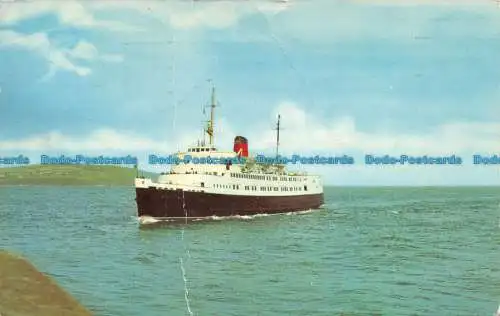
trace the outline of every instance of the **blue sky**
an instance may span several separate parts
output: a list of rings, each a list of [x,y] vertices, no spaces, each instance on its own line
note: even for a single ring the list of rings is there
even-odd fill
[[[0,155],[26,154],[37,160],[40,154],[131,154],[143,159],[142,168],[160,170],[144,164],[148,153],[171,153],[195,142],[201,134],[202,107],[209,100],[210,78],[215,82],[221,107],[217,109],[216,141],[220,149],[232,149],[232,137],[238,134],[248,137],[252,153],[272,153],[274,143],[273,125],[277,113],[282,114],[282,150],[284,154],[353,155],[360,163],[350,167],[329,166],[305,169],[323,174],[327,183],[339,185],[384,185],[500,184],[498,167],[470,166],[473,153],[500,154],[500,6],[494,1],[414,1],[337,1],[331,0],[291,1],[229,1],[63,1],[9,2],[0,6]],[[463,155],[465,166],[375,167],[362,165],[363,154]]]

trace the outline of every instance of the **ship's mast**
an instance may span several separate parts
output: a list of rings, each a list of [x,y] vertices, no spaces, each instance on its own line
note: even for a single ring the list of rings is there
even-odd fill
[[[215,88],[216,87],[212,86],[212,90],[211,103],[210,107],[211,107],[210,119],[208,123],[209,123],[207,128],[206,131],[209,136],[209,143],[211,147],[214,145],[214,112],[216,105],[216,101]]]
[[[280,133],[279,135],[280,129],[280,115],[278,114],[277,126],[276,127],[277,132],[276,147],[276,158],[278,158],[279,152],[279,139]]]

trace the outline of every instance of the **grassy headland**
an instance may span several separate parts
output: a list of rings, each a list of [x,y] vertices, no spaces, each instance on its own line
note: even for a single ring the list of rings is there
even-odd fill
[[[127,167],[115,166],[87,165],[26,165],[28,166],[0,168],[0,185],[133,185],[137,173],[136,169]],[[139,171],[139,175],[156,179],[157,175],[152,173]]]

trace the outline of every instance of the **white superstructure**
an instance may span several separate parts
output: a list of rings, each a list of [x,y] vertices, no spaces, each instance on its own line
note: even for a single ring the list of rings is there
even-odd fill
[[[208,126],[205,131],[209,137],[209,144],[205,145],[204,140],[200,146],[189,147],[186,152],[179,152],[175,156],[180,162],[172,166],[169,172],[159,176],[156,182],[151,179],[137,178],[134,185],[138,188],[152,188],[198,192],[228,195],[255,196],[288,196],[315,195],[323,193],[323,186],[319,176],[288,172],[284,165],[256,163],[254,159],[247,157],[242,157],[242,150],[234,151],[218,151],[214,145],[213,134],[215,99],[215,89],[212,89],[211,115]],[[247,160],[243,163],[236,163],[230,164],[224,162],[227,160],[236,160],[240,157]],[[193,160],[208,160],[209,157],[217,163],[194,163]],[[278,134],[277,146],[279,143],[279,116],[277,128]],[[184,162],[185,156],[190,156],[190,162]],[[237,136],[234,141],[239,138],[246,140],[243,136]]]
[[[172,166],[170,172],[160,175],[155,183],[150,179],[136,179],[136,187],[154,187],[173,190],[179,189],[189,191],[194,191],[219,194],[236,195],[269,196],[290,196],[297,195],[318,194],[324,192],[320,177],[303,173],[291,173],[286,171],[283,165],[264,165],[255,163],[250,157],[246,163],[229,165],[222,163],[214,164],[202,163],[180,163]],[[214,147],[199,146],[190,148],[185,152],[176,154],[179,160],[183,161],[185,155],[189,155],[194,158],[238,159],[237,153],[217,151]]]

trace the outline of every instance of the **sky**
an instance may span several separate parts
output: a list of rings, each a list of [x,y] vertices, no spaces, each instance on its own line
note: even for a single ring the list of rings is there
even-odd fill
[[[476,166],[472,164],[472,154],[500,155],[500,3],[492,0],[417,1],[413,0],[346,1],[334,0],[244,1],[0,1],[0,156],[26,155],[36,162],[41,155],[133,155],[140,159],[140,168],[158,172],[166,169],[146,164],[148,154],[167,155],[186,148],[202,137],[203,107],[209,103],[211,82],[215,83],[219,105],[215,113],[216,146],[222,150],[232,150],[233,137],[242,135],[248,138],[250,154],[273,154],[276,116],[281,114],[280,152],[284,155],[354,156],[356,164],[349,166],[289,166],[305,171],[321,174],[328,185],[500,185],[500,166]],[[368,166],[363,163],[365,155],[461,156],[465,162],[460,166]]]

